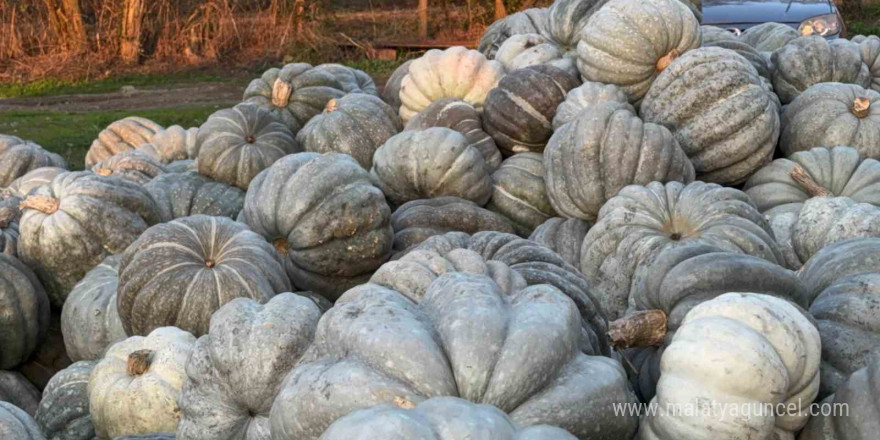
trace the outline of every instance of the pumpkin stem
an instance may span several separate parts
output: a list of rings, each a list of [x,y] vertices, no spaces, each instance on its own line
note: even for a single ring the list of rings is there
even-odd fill
[[[667,316],[662,310],[648,310],[646,311],[639,311],[610,323],[608,334],[612,344],[617,349],[658,346],[662,343],[667,333]]]
[[[680,55],[679,51],[675,47],[668,53],[659,59],[656,64],[656,70],[661,73],[664,70]]]
[[[97,174],[104,176],[109,176],[113,174],[113,170],[106,168],[101,167],[103,168],[98,168],[93,171]]]
[[[859,97],[854,100],[853,106],[852,113],[859,118],[863,118],[868,116],[871,104],[869,99],[865,97]]]
[[[146,349],[135,351],[129,354],[127,361],[127,374],[132,377],[140,376],[148,371],[153,359],[154,351]]]
[[[832,194],[830,191],[823,187],[810,176],[803,167],[797,164],[789,173],[790,177],[797,183],[812,197],[827,197]]]
[[[288,255],[290,250],[290,246],[288,242],[285,238],[279,238],[271,242],[276,249],[278,253],[284,256]]]
[[[215,262],[214,261],[210,259],[205,261],[205,265],[209,268],[213,268],[215,266]]]
[[[273,84],[272,93],[272,103],[277,107],[285,107],[288,105],[292,91],[291,86],[280,78],[277,78]]]
[[[394,404],[398,407],[402,409],[411,409],[417,407],[413,402],[406,398],[401,396],[395,396],[393,399]]]
[[[31,195],[19,204],[19,210],[34,209],[48,215],[55,213],[59,207],[59,201],[53,197]]]
[[[328,102],[324,110],[324,113],[331,113],[337,110],[338,108],[338,102],[335,98],[328,101]]]

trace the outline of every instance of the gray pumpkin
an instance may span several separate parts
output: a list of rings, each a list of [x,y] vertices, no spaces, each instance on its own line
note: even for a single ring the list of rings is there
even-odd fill
[[[815,84],[802,93],[797,98],[784,108],[781,117],[781,133],[779,141],[780,149],[785,156],[818,147],[848,146],[856,149],[864,157],[880,159],[880,93],[854,84],[828,83]]]
[[[491,196],[491,176],[487,170],[483,156],[477,149],[471,146],[467,139],[460,133],[448,128],[434,127],[419,131],[405,131],[391,138],[376,151],[370,175],[391,203],[397,206],[412,200],[444,196],[453,196],[473,201],[482,206],[486,204]]]
[[[12,305],[17,304],[15,312],[3,314],[0,318],[0,325],[4,330],[0,335],[0,369],[10,369],[26,361],[46,335],[50,320],[49,301],[42,286],[33,272],[15,258],[0,252],[0,303]]]
[[[197,337],[207,333],[211,314],[233,299],[243,297],[264,303],[278,293],[290,290],[290,283],[284,271],[280,257],[272,246],[244,225],[227,218],[196,215],[153,226],[126,249],[119,267],[118,313],[128,335],[146,335],[160,327],[175,326],[191,333]]]
[[[510,233],[515,233],[515,227],[507,218],[467,200],[454,197],[440,197],[436,198],[410,201],[399,207],[393,214],[391,218],[391,224],[394,231],[394,251],[399,252],[404,251],[422,242],[430,237],[456,231],[470,234],[482,231],[496,231]]]
[[[732,33],[725,29],[713,26],[701,26],[702,36],[702,43],[701,47],[718,47],[734,51],[750,62],[755,68],[760,76],[768,80],[772,79],[773,69],[771,64],[767,57],[752,46],[738,38]]]
[[[293,133],[269,112],[258,106],[248,103],[242,103],[230,109],[221,110],[213,114],[200,126],[197,138],[198,158],[197,156],[198,172],[212,179],[247,190],[250,181],[261,171],[283,156],[302,151],[302,147],[296,140]]]
[[[577,78],[566,72],[552,66],[538,65],[515,70],[506,75],[488,95],[483,105],[483,126],[505,156],[525,152],[541,152],[553,133],[552,123],[557,107],[564,101],[568,91],[580,85]]]
[[[628,103],[626,95],[620,88],[614,85],[591,82],[585,82],[582,85],[570,90],[567,94],[564,101],[557,107],[552,123],[554,130],[558,130],[564,125],[578,118],[581,113],[591,107],[604,102],[611,102],[625,104],[634,114],[635,111]]]
[[[880,91],[880,37],[873,35],[866,36],[862,35],[856,35],[851,40],[852,42],[858,44],[862,61],[869,69],[871,76],[871,81],[870,88],[876,91]]]
[[[494,440],[578,440],[563,429],[544,425],[538,425],[521,428],[505,414],[494,406],[474,404],[462,399],[447,397],[436,397],[424,401],[416,406],[383,405],[354,412],[337,420],[321,435],[320,440],[348,440],[355,438],[362,440],[410,440],[418,436],[448,440],[468,438],[490,438]]]
[[[422,130],[432,127],[445,127],[457,131],[466,137],[470,146],[476,148],[483,156],[487,169],[491,172],[495,171],[501,164],[502,156],[493,138],[483,130],[482,117],[472,105],[457,99],[449,98],[435,101],[408,121],[404,130]]]
[[[163,127],[146,118],[132,116],[121,119],[112,123],[99,133],[97,138],[93,141],[85,158],[85,167],[90,168],[96,164],[124,151],[133,150],[142,145],[148,144],[152,141],[155,134],[163,129]]]
[[[88,386],[89,377],[97,361],[81,361],[73,364],[52,377],[45,389],[36,414],[35,419],[41,430],[49,440],[94,440],[96,436],[89,411]]]
[[[580,253],[583,241],[592,224],[589,222],[579,219],[569,219],[558,217],[554,217],[547,220],[536,228],[530,236],[529,240],[533,241],[554,251],[568,263],[576,267],[580,265],[581,255]]]
[[[663,125],[670,129],[693,164],[699,180],[715,183],[732,184],[743,182],[756,170],[772,159],[780,128],[777,100],[750,62],[733,51],[716,47],[707,47],[691,51],[681,56],[659,75],[644,98],[640,111],[644,121]]]
[[[19,197],[12,195],[11,191],[0,190],[0,253],[8,254],[14,257],[17,256],[17,245],[19,233],[19,221],[21,213],[19,207],[21,200]]]
[[[539,225],[549,218],[557,215],[547,195],[545,187],[545,169],[543,156],[538,153],[520,153],[506,159],[492,175],[493,185],[492,197],[486,208],[504,216],[512,221],[519,235],[527,236]]]
[[[760,52],[765,53],[771,53],[784,46],[789,42],[801,36],[797,30],[786,24],[771,22],[767,22],[749,28],[744,31],[740,37],[742,41],[750,45]]]
[[[347,94],[368,94],[378,96],[378,89],[372,78],[365,72],[361,70],[339,64],[331,63],[326,63],[314,67],[318,70],[327,72],[334,76],[342,86],[342,90]]]
[[[721,41],[738,41],[739,39],[735,34],[728,30],[717,26],[707,25],[700,25],[701,35],[701,41],[703,46]]]
[[[64,343],[68,357],[73,361],[100,359],[107,347],[120,340],[127,338],[117,308],[118,270],[122,255],[113,255],[91,270],[86,275],[73,289],[64,304],[60,320]]]
[[[159,210],[159,215],[165,222],[184,217],[201,214],[236,219],[244,204],[245,192],[236,187],[213,181],[194,171],[180,173],[170,173],[161,175],[149,182],[144,187],[154,199]]]
[[[823,248],[838,242],[861,237],[880,237],[880,210],[877,206],[865,203],[858,203],[846,197],[816,197],[806,201],[799,212],[795,222],[792,226],[790,239],[793,248],[801,262],[805,262]]]
[[[362,167],[368,169],[372,166],[373,156],[376,150],[391,137],[402,130],[402,122],[395,111],[376,96],[365,94],[350,94],[341,98],[330,100],[323,113],[312,118],[296,136],[299,143],[304,147],[305,151],[321,153],[336,152],[348,154],[355,158]]]
[[[33,418],[21,409],[7,402],[0,402],[0,438],[11,440],[45,440]]]
[[[15,371],[6,371],[0,370],[0,401],[10,403],[16,406],[32,416],[35,414],[40,403],[41,393],[35,386],[28,381],[26,377]]]
[[[624,187],[631,184],[642,185],[654,182],[680,181],[686,183],[694,180],[694,167],[670,131],[661,125],[645,123],[631,111],[629,105],[609,102],[595,105],[585,110],[573,121],[563,126],[553,135],[544,152],[545,179],[547,196],[555,211],[564,217],[594,221],[605,202],[616,195]]]
[[[112,440],[176,440],[176,433],[155,433],[153,434],[129,435],[116,437]]]
[[[550,36],[548,21],[548,8],[533,8],[517,12],[494,22],[485,30],[478,44],[478,50],[489,59],[495,59],[495,55],[502,44],[512,36],[523,34],[540,34],[545,36]]]
[[[161,220],[156,203],[143,187],[116,177],[108,177],[86,172],[70,172],[57,175],[50,184],[37,188],[23,201],[18,250],[21,260],[33,269],[45,287],[54,306],[60,308],[69,292],[79,280],[108,256],[121,253],[146,229]]]
[[[549,284],[506,290],[489,276],[458,271],[444,274],[425,284],[424,295],[415,299],[386,286],[371,283],[356,287],[344,294],[319,322],[314,344],[300,365],[289,373],[272,407],[270,418],[275,439],[317,438],[344,414],[385,403],[409,408],[435,396],[461,397],[475,403],[493,404],[521,426],[544,424],[562,427],[582,439],[610,439],[633,438],[638,420],[633,416],[613,417],[613,405],[636,402],[619,363],[603,356],[588,356],[579,351],[583,341],[580,313],[572,300]],[[394,278],[405,286],[426,281],[400,271]],[[476,266],[488,264],[472,252],[468,256],[456,254]]]
[[[870,86],[871,75],[867,65],[863,63],[858,45],[845,39],[828,40],[818,35],[800,37],[789,42],[784,46],[774,52],[771,59],[775,69],[773,73],[773,88],[783,104],[788,104],[812,85],[820,83],[831,82],[854,84],[864,87]]]
[[[755,256],[776,264],[782,264],[783,258],[767,221],[746,194],[738,190],[696,181],[687,185],[677,182],[664,184],[653,182],[645,186],[627,186],[601,208],[596,223],[587,234],[582,247],[580,268],[594,290],[602,295],[600,302],[609,319],[617,319],[624,314],[632,294],[632,282],[638,267],[666,248],[678,246],[684,243],[695,243],[715,246],[727,251]]]
[[[60,155],[50,152],[33,142],[24,140],[14,136],[0,134],[0,188],[10,186],[15,180],[33,170],[43,167],[54,167],[67,168],[67,163]]]
[[[172,162],[166,165],[165,166],[166,173],[184,173],[192,171],[194,172],[198,172],[198,167],[196,161],[192,159],[186,159]]]
[[[163,165],[157,160],[147,154],[137,150],[132,150],[119,153],[106,159],[92,166],[92,171],[103,176],[116,176],[142,186],[147,183],[157,176],[166,173]]]
[[[791,239],[794,227],[796,223],[802,207],[801,203],[794,203],[790,204],[780,205],[764,212],[765,216],[768,220],[778,245],[784,261],[783,265],[789,269],[796,270],[802,267],[803,263],[794,248]]]
[[[136,150],[149,155],[162,164],[168,164],[178,160],[194,159],[197,155],[197,147],[196,140],[198,131],[197,127],[186,129],[177,125],[173,125],[155,133],[150,143],[138,146]]]
[[[837,243],[824,248],[813,256],[798,273],[807,288],[811,302],[809,310],[816,322],[822,339],[821,395],[832,393],[854,372],[866,366],[871,356],[880,352],[880,314],[878,309],[880,295],[880,238],[859,238]]]
[[[559,69],[575,77],[579,75],[576,64],[576,54],[573,47],[561,46],[551,38],[537,33],[511,35],[499,48],[495,55],[495,60],[499,61],[507,72],[531,66],[548,65]]]
[[[337,153],[300,153],[283,158],[256,177],[246,195],[242,218],[254,231],[273,243],[281,255],[289,278],[297,288],[316,292],[332,299],[351,287],[361,283],[391,255],[393,233],[390,223],[391,211],[381,191],[372,184],[366,171],[350,156]]]
[[[25,197],[37,187],[49,184],[56,176],[69,170],[58,167],[41,167],[32,170],[13,181],[6,189],[14,195],[21,198]]]
[[[409,67],[414,60],[411,59],[402,64],[393,72],[384,85],[381,96],[384,102],[386,102],[397,114],[401,105],[400,96],[400,89],[403,80],[409,72]]]
[[[181,440],[270,440],[269,411],[284,378],[311,345],[322,311],[312,300],[292,293],[284,293],[276,296],[264,305],[249,299],[237,299],[220,308],[212,317],[209,332],[197,341],[186,367],[186,378],[180,400],[181,418],[176,437]],[[240,343],[245,340],[260,341],[260,347]]]

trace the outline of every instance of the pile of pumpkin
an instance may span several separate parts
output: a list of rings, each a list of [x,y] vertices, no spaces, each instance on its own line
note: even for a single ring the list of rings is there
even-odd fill
[[[880,430],[880,161],[880,57],[880,37],[827,40],[769,22],[738,35],[699,25],[699,8],[676,0],[557,0],[551,7],[514,14],[488,28],[477,51],[458,47],[428,52],[398,68],[381,94],[368,74],[340,65],[289,64],[252,81],[241,104],[214,113],[200,128],[163,127],[143,118],[129,117],[109,125],[89,148],[84,171],[70,171],[62,158],[18,137],[0,136],[0,437],[4,440],[158,438],[186,440],[426,439],[561,440],[801,439],[869,439]],[[665,407],[714,404],[785,405],[786,410],[757,414],[679,413]],[[848,403],[849,416],[811,416],[811,403]],[[621,405],[656,402],[658,411],[641,416]]]

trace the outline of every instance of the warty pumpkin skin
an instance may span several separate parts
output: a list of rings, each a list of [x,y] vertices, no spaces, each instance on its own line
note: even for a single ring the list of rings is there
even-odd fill
[[[164,166],[157,160],[142,151],[136,150],[120,152],[96,164],[91,168],[94,173],[106,176],[116,176],[139,185],[143,185],[149,182],[154,178],[165,173]]]
[[[41,167],[32,170],[20,177],[14,180],[6,189],[11,194],[20,198],[26,197],[30,192],[39,187],[48,184],[58,175],[67,172],[67,169],[58,167]]]
[[[732,51],[716,47],[707,47],[691,51],[678,58],[656,78],[641,105],[640,114],[645,121],[663,125],[670,129],[693,164],[699,180],[723,184],[736,184],[744,181],[756,170],[772,159],[780,129],[777,98],[746,59]]]
[[[108,257],[96,267],[90,270],[82,280],[73,288],[64,304],[61,314],[61,329],[67,354],[72,361],[99,359],[108,346],[127,337],[118,312],[117,304],[118,270],[122,255],[114,255]]]
[[[843,197],[832,198],[824,197],[816,197],[805,202],[792,229],[791,241],[794,249],[802,262],[806,262],[821,249],[838,242],[854,238],[867,237],[880,237],[880,207],[865,203],[856,203],[851,199]]]
[[[614,85],[591,82],[584,82],[582,85],[570,90],[567,94],[564,101],[557,107],[552,123],[554,131],[558,130],[564,125],[578,118],[581,113],[591,107],[604,102],[611,102],[623,104],[635,114],[635,110],[628,103],[626,95],[620,88]]]
[[[849,146],[856,149],[863,157],[880,159],[880,93],[854,84],[828,83],[820,83],[810,87],[784,108],[781,117],[781,130],[779,145],[783,154],[787,157],[797,152],[819,147]]]
[[[52,167],[67,168],[67,163],[60,155],[50,152],[33,142],[24,140],[14,136],[0,134],[0,188],[9,186],[17,179],[38,168],[45,167]]]
[[[547,196],[554,210],[564,217],[594,221],[605,202],[616,195],[624,187],[631,184],[642,185],[654,182],[680,181],[688,184],[694,180],[694,167],[670,131],[661,125],[645,123],[631,111],[628,104],[612,103],[600,103],[585,110],[574,120],[556,131],[543,152]]]
[[[528,152],[517,154],[508,158],[502,163],[501,167],[492,174],[493,192],[487,208],[502,215],[511,220],[516,228],[516,233],[522,236],[527,236],[539,225],[549,218],[557,215],[547,195],[545,184],[545,173],[544,159],[541,154]]]
[[[109,177],[86,172],[70,172],[57,175],[50,184],[35,189],[22,203],[22,217],[20,222],[19,255],[23,262],[31,267],[44,285],[54,306],[61,307],[70,290],[91,269],[108,256],[121,253],[144,231],[161,220],[155,201],[143,187],[117,177]]]
[[[212,313],[235,298],[245,297],[264,303],[278,293],[289,291],[291,287],[278,254],[271,244],[242,224],[227,218],[198,215],[179,219],[152,227],[126,249],[119,267],[118,306],[119,316],[128,335],[146,335],[158,327],[175,326],[198,336],[207,333]]]
[[[675,440],[685,438],[695,440],[750,438],[764,440],[793,437],[808,421],[808,408],[818,393],[821,349],[818,332],[808,318],[795,306],[785,300],[765,295],[749,293],[729,293],[698,305],[689,312],[662,356],[661,373],[656,396],[651,402],[657,406],[656,413],[648,414],[640,422],[639,438],[645,440]],[[794,405],[798,409],[792,413],[780,414],[776,411],[748,412],[742,408],[769,405]],[[695,399],[713,407],[695,415],[680,411],[670,411],[668,405],[695,405]]]
[[[500,166],[502,159],[501,153],[492,137],[484,131],[482,124],[482,117],[472,105],[458,99],[448,98],[435,101],[408,121],[405,127],[405,131],[422,130],[433,127],[445,127],[457,131],[466,137],[471,147],[476,148],[483,156],[487,169],[492,173]]]
[[[255,178],[246,195],[242,219],[251,229],[271,242],[278,249],[291,282],[299,289],[312,291],[333,299],[349,288],[368,279],[370,273],[390,257],[393,239],[393,233],[390,223],[391,211],[380,189],[372,184],[368,173],[350,156],[338,153],[300,153],[283,158]]]
[[[404,78],[408,73],[409,67],[415,60],[411,59],[402,64],[396,69],[393,72],[386,82],[382,90],[381,97],[385,103],[392,107],[396,114],[399,114],[399,110],[401,105],[400,96],[400,90],[401,84]]]
[[[700,46],[701,36],[699,21],[685,3],[677,0],[611,0],[590,17],[580,35],[578,46],[578,67],[584,80],[617,85],[623,89],[632,104],[638,105],[657,76],[677,57]],[[636,28],[628,23],[640,23]]]
[[[179,398],[185,379],[185,363],[193,350],[196,340],[192,335],[175,327],[163,327],[155,330],[147,336],[134,336],[112,345],[90,374],[88,387],[89,411],[98,438],[113,438],[125,435],[176,431],[180,417]]]
[[[392,214],[391,223],[394,233],[394,251],[399,252],[404,251],[432,236],[444,234],[453,231],[458,231],[470,234],[482,231],[496,231],[510,233],[515,233],[515,226],[504,216],[484,208],[470,201],[454,197],[439,197],[435,198],[410,201],[401,206]]]
[[[580,219],[568,219],[560,217],[554,217],[548,219],[536,228],[529,237],[529,240],[533,241],[554,251],[568,263],[576,267],[580,264],[580,253],[583,240],[592,225],[591,223]]]
[[[21,409],[7,402],[0,401],[0,437],[12,440],[45,440],[45,438],[31,416]]]
[[[480,110],[490,90],[495,87],[504,74],[504,70],[500,63],[486,59],[480,52],[457,46],[442,51],[435,49],[430,50],[411,64],[401,84],[399,96],[401,101],[400,116],[406,122],[433,102],[445,98],[455,98],[463,100]]]
[[[212,179],[247,190],[249,183],[259,172],[268,167],[281,157],[302,151],[302,147],[295,138],[295,134],[269,112],[253,104],[243,103],[229,109],[221,110],[213,114],[200,126],[197,138],[198,158],[197,156],[198,172]]]
[[[849,41],[858,44],[862,62],[866,64],[870,72],[871,78],[870,88],[876,91],[880,91],[880,37],[873,35],[866,36],[862,35],[856,35]]]
[[[178,160],[194,159],[198,154],[196,140],[198,131],[198,127],[194,127],[187,129],[177,125],[172,125],[155,133],[150,143],[138,146],[136,150],[149,155],[162,164],[168,164]]]
[[[164,128],[149,119],[131,116],[121,119],[112,123],[99,133],[97,138],[92,143],[85,159],[85,167],[90,168],[99,162],[103,161],[116,154],[126,151],[133,150],[142,145],[152,142],[154,135]]]
[[[524,152],[542,152],[553,131],[552,121],[557,108],[564,100],[569,90],[580,85],[579,79],[553,66],[539,65],[515,70],[507,74],[489,93],[483,105],[483,126],[487,133],[491,135],[502,153],[507,156]]]
[[[39,404],[35,419],[41,430],[50,440],[94,440],[96,436],[89,409],[88,383],[90,375],[98,361],[80,361],[71,365],[54,376],[49,382],[43,393],[43,397]]]
[[[773,53],[772,62],[775,67],[773,74],[773,88],[783,104],[788,104],[807,89],[814,84],[831,82],[855,84],[864,87],[869,87],[871,78],[867,65],[863,63],[858,45],[845,39],[829,41],[818,35],[798,37]]]
[[[477,50],[489,59],[495,59],[497,52],[502,44],[511,37],[515,35],[526,34],[539,34],[546,37],[550,36],[548,20],[548,16],[549,8],[533,8],[514,13],[496,21],[486,28],[479,42]]]
[[[800,37],[800,33],[795,29],[785,24],[773,22],[767,22],[748,28],[741,34],[740,39],[762,53],[771,53],[781,48],[791,41]]]
[[[181,421],[177,431],[177,440],[270,440],[269,411],[284,378],[310,346],[322,311],[312,300],[292,293],[282,293],[263,305],[249,299],[237,299],[220,308],[211,319],[210,331],[197,341],[186,366],[186,378],[180,399]]]
[[[370,176],[393,205],[400,205],[412,200],[445,196],[453,196],[473,201],[481,206],[486,204],[491,196],[492,189],[491,176],[486,167],[483,155],[460,133],[448,128],[434,127],[419,131],[405,131],[392,137],[375,152]]]
[[[436,397],[427,400],[416,406],[402,408],[391,405],[383,405],[354,412],[336,421],[321,435],[320,440],[348,440],[355,438],[362,440],[409,440],[415,438],[428,438],[440,440],[454,440],[466,438],[482,438],[498,440],[578,440],[563,429],[544,425],[540,425],[521,428],[504,413],[491,405],[473,404],[465,400],[451,397]]]
[[[365,94],[350,94],[341,98],[330,100],[323,112],[312,118],[296,136],[298,143],[302,145],[305,151],[321,153],[336,152],[348,154],[355,158],[361,166],[367,169],[371,167],[375,151],[388,139],[402,130],[402,123],[395,111],[376,96]]]
[[[224,183],[213,181],[195,172],[191,172],[163,174],[152,180],[144,186],[156,202],[160,216],[165,222],[184,217],[201,214],[235,219],[243,208],[245,192],[238,188]]]
[[[0,370],[0,401],[4,402],[8,402],[20,408],[33,417],[40,403],[41,392],[22,375],[17,372]]]

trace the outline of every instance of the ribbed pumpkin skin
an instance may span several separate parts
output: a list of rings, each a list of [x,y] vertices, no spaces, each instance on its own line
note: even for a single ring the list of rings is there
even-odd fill
[[[834,395],[829,396],[821,403],[832,408],[838,408],[839,413],[826,415],[820,414],[813,416],[798,437],[798,440],[859,440],[873,438],[880,428],[876,415],[880,410],[880,399],[875,392],[880,386],[880,356],[874,355],[867,366],[853,373],[836,391]],[[848,408],[846,412],[842,412],[842,408]]]
[[[67,162],[59,155],[45,150],[40,146],[30,141],[23,140],[18,137],[0,134],[0,188],[9,186],[17,179],[38,168],[45,167],[54,167],[67,168]]]
[[[106,176],[116,176],[139,185],[144,185],[156,177],[165,173],[164,166],[157,160],[147,154],[137,150],[132,150],[119,153],[103,161],[96,164],[92,167],[92,171],[98,174]]]
[[[767,222],[746,194],[738,190],[696,181],[687,185],[677,182],[663,184],[654,181],[646,186],[627,186],[601,208],[596,223],[587,234],[582,247],[580,268],[595,293],[604,295],[599,299],[609,319],[616,319],[624,314],[631,297],[632,281],[638,267],[665,248],[678,246],[684,243],[695,243],[715,246],[727,251],[752,255],[776,264],[782,263],[783,259]]]
[[[360,70],[339,64],[333,63],[326,63],[316,66],[316,69],[325,71],[333,75],[342,86],[342,90],[347,94],[366,94],[378,96],[378,90],[372,78],[366,73]]]
[[[337,100],[331,100],[324,112],[311,119],[296,136],[298,142],[306,151],[320,153],[335,152],[348,154],[355,158],[361,166],[367,169],[371,168],[374,153],[385,141],[402,130],[402,123],[395,111],[376,96],[364,94],[349,94]]]
[[[802,262],[806,262],[820,250],[835,243],[855,238],[868,237],[880,237],[880,210],[877,206],[865,203],[858,203],[848,198],[842,197],[832,198],[820,197],[811,199],[805,202],[793,227],[791,239],[793,248]]]
[[[0,401],[0,436],[5,439],[18,440],[45,440],[39,428],[31,416],[19,408],[7,402]]]
[[[285,155],[301,152],[303,147],[296,141],[293,133],[269,112],[253,104],[243,103],[229,109],[221,110],[212,114],[200,128],[197,138],[198,159],[198,172],[214,180],[247,190],[250,181],[260,172]]]
[[[87,169],[99,162],[103,161],[120,152],[132,150],[142,145],[150,143],[157,132],[162,131],[163,127],[148,119],[139,117],[127,117],[112,123],[99,133],[97,138],[92,143],[85,159],[85,165]]]
[[[198,154],[196,141],[198,130],[197,126],[187,129],[177,125],[172,125],[155,133],[151,142],[137,147],[136,150],[149,155],[162,164],[167,164],[179,160],[194,159]]]
[[[0,401],[8,402],[22,409],[30,415],[33,416],[36,412],[40,402],[41,392],[22,375],[17,372],[0,370]]]
[[[536,228],[528,239],[554,251],[568,263],[574,266],[579,266],[580,262],[580,253],[583,240],[592,225],[590,222],[578,219],[569,219],[558,217],[554,217],[547,220]]]
[[[864,157],[880,159],[880,93],[853,84],[821,83],[810,87],[782,110],[781,122],[780,149],[785,156],[790,156],[794,153],[820,147],[848,146],[856,149]],[[853,108],[856,98],[866,98],[870,104],[864,117],[857,116]]]
[[[12,194],[18,197],[22,198],[28,195],[31,191],[40,186],[48,184],[58,175],[68,171],[67,169],[56,167],[41,167],[32,170],[20,177],[14,180],[6,189]]]
[[[701,47],[718,47],[734,51],[747,60],[754,66],[760,76],[768,80],[772,79],[773,70],[767,57],[752,46],[738,38],[733,34],[725,29],[713,26],[701,26],[702,38],[702,42]]]
[[[591,82],[585,82],[582,85],[570,90],[567,94],[564,101],[557,107],[552,123],[554,131],[559,129],[564,125],[576,119],[585,110],[595,105],[605,102],[611,102],[625,104],[634,114],[635,111],[628,103],[626,95],[620,88],[614,85]]]
[[[585,110],[573,121],[555,132],[543,154],[547,197],[555,211],[564,217],[594,221],[605,202],[616,195],[624,187],[631,184],[642,185],[654,182],[680,181],[689,184],[694,178],[693,166],[670,131],[661,125],[645,123],[630,111],[628,104],[612,103],[600,103]]]
[[[546,192],[545,183],[545,171],[543,155],[536,153],[520,153],[506,159],[498,170],[492,174],[493,188],[492,197],[486,208],[508,218],[513,222],[519,235],[527,236],[539,225],[549,218],[557,215],[552,206]]]
[[[197,341],[186,367],[186,378],[180,399],[181,421],[177,431],[177,440],[270,440],[269,411],[284,378],[310,346],[322,311],[312,300],[292,293],[284,293],[276,296],[264,305],[249,299],[236,299],[218,310],[211,319],[210,332]],[[255,346],[241,341],[260,342]]]
[[[547,284],[506,291],[491,277],[460,272],[442,274],[427,285],[423,297],[412,299],[391,288],[371,283],[349,290],[320,320],[314,344],[301,364],[287,376],[270,414],[274,439],[318,438],[342,414],[384,403],[412,406],[434,396],[462,397],[471,402],[491,404],[506,412],[518,425],[550,424],[585,438],[608,439],[631,438],[635,431],[635,417],[612,417],[611,403],[635,402],[620,364],[606,357],[584,355],[579,347],[582,343],[581,318],[574,303],[559,290]],[[481,258],[470,251],[468,260],[479,267]],[[398,279],[399,283],[411,285],[424,281]],[[383,338],[363,338],[380,331]],[[407,278],[407,273],[399,272],[396,278]],[[552,411],[563,404],[567,411]]]
[[[495,87],[504,74],[503,67],[496,61],[490,61],[477,51],[458,46],[441,51],[433,48],[409,65],[408,73],[402,81],[399,94],[401,105],[399,113],[404,122],[410,119],[434,101],[445,98],[459,98],[480,110],[490,90]]]
[[[692,50],[678,58],[658,76],[642,102],[640,113],[644,121],[664,125],[670,129],[693,164],[699,180],[723,184],[736,184],[744,181],[756,170],[771,160],[780,130],[778,103],[753,66],[744,58],[730,50],[713,47]]]
[[[21,200],[10,191],[0,189],[0,252],[15,257],[17,256],[17,246],[19,234],[19,221],[21,213],[19,207]]]
[[[508,73],[488,95],[483,108],[483,126],[487,133],[491,135],[504,155],[509,156],[513,154],[525,152],[542,152],[553,131],[552,122],[558,106],[563,102],[568,91],[580,84],[577,78],[553,66],[540,65],[527,67]]]
[[[454,197],[440,197],[436,198],[410,201],[399,207],[393,214],[391,218],[391,224],[394,230],[394,248],[396,252],[404,251],[432,236],[444,234],[448,232],[457,231],[471,234],[482,231],[496,231],[510,233],[515,233],[515,226],[505,217],[482,207],[470,201]]]
[[[4,330],[0,335],[0,369],[10,369],[26,361],[37,346],[45,337],[48,328],[50,316],[48,299],[42,286],[32,272],[14,257],[4,254],[0,254],[0,281],[0,302],[11,305],[16,304],[16,309],[14,313],[7,313],[0,317],[0,325]]]
[[[686,4],[677,0],[611,0],[589,18],[578,43],[578,67],[585,80],[616,85],[622,88],[631,102],[638,105],[659,73],[658,61],[672,53],[683,54],[700,46],[701,35],[699,22]],[[637,28],[629,23],[641,23]]]
[[[471,147],[476,148],[483,156],[487,169],[491,172],[495,171],[501,163],[502,157],[494,139],[483,130],[482,117],[472,105],[457,99],[449,98],[435,101],[412,118],[406,125],[405,130],[409,131],[416,130],[422,130],[433,127],[444,127],[457,131],[466,137]]]
[[[285,157],[256,177],[246,195],[243,219],[254,231],[273,243],[282,255],[288,276],[297,288],[316,292],[334,299],[350,287],[361,283],[390,256],[393,234],[390,224],[391,211],[381,191],[371,183],[369,176],[350,156],[337,153],[301,153]]]
[[[502,44],[512,36],[523,34],[540,34],[546,37],[550,35],[548,27],[548,8],[531,8],[510,15],[494,22],[485,30],[480,40],[477,50],[489,59],[495,59],[498,50]]]
[[[785,24],[773,22],[767,22],[749,28],[744,31],[740,37],[741,40],[763,53],[771,53],[784,46],[789,42],[801,36],[799,32],[793,28]]]
[[[201,214],[235,219],[243,208],[245,192],[236,187],[213,181],[197,173],[191,172],[164,174],[152,180],[144,186],[156,202],[160,216],[165,222],[184,217]]]
[[[862,35],[855,35],[850,41],[859,45],[859,48],[862,62],[866,64],[870,72],[871,78],[870,88],[876,91],[880,90],[880,37],[873,35],[866,36]]]
[[[100,264],[91,270],[86,275],[73,289],[65,302],[61,315],[61,329],[67,354],[72,361],[99,359],[108,346],[127,337],[119,316],[117,305],[118,270],[122,255],[115,255],[107,258]]]
[[[855,371],[866,366],[871,356],[879,352],[880,342],[880,315],[877,304],[880,299],[880,238],[860,238],[837,243],[823,249],[813,256],[799,272],[799,276],[808,289],[812,302],[809,309],[816,321],[822,338],[823,355],[821,391],[822,395],[832,393]]]
[[[531,66],[546,65],[557,68],[573,76],[579,75],[576,64],[576,52],[567,50],[556,43],[551,39],[536,33],[512,35],[499,47],[494,59],[500,62],[506,71],[510,72],[519,69]]]
[[[61,307],[70,290],[91,269],[110,255],[122,253],[148,227],[160,221],[157,206],[148,192],[140,186],[116,177],[107,177],[87,172],[70,172],[56,176],[49,185],[43,186],[33,191],[32,196],[49,197],[60,202],[57,212],[48,214],[36,209],[24,209],[20,223],[19,255],[23,262],[33,268],[43,284],[54,306]]]
[[[412,200],[445,196],[453,196],[473,201],[481,206],[487,203],[491,195],[491,175],[486,169],[485,161],[482,155],[477,149],[472,147],[465,137],[452,129],[434,127],[419,131],[405,131],[391,138],[378,149],[373,159],[373,166],[369,174],[392,204],[399,205]]]
[[[451,438],[490,438],[496,440],[578,440],[574,436],[559,428],[543,425],[520,428],[505,413],[490,405],[476,405],[462,399],[447,397],[437,397],[425,401],[410,410],[391,405],[383,405],[368,409],[357,411],[336,421],[321,435],[320,440],[349,440],[353,438],[396,440],[409,440],[418,436],[431,439],[436,432],[448,433]]]
[[[207,333],[212,313],[230,301],[240,297],[251,298],[263,304],[277,293],[289,291],[291,286],[276,250],[261,237],[242,224],[226,218],[197,215],[157,225],[149,229],[125,251],[119,268],[118,311],[127,335],[146,335],[158,327],[175,326],[198,336]]]
[[[88,383],[90,375],[98,361],[80,361],[71,365],[54,376],[49,382],[43,393],[35,419],[42,432],[51,440],[95,440],[95,432],[89,411]]]
[[[868,66],[863,63],[858,45],[845,39],[829,41],[820,36],[814,35],[800,37],[791,41],[773,53],[772,62],[775,67],[773,75],[773,88],[783,104],[788,104],[812,85],[820,83],[831,82],[855,84],[864,87],[869,87],[871,78]]]
[[[408,73],[409,67],[413,62],[415,60],[409,60],[397,67],[388,79],[382,91],[381,97],[385,103],[392,107],[396,114],[399,114],[399,110],[401,105],[400,96],[400,89],[403,79]]]

